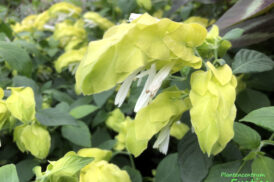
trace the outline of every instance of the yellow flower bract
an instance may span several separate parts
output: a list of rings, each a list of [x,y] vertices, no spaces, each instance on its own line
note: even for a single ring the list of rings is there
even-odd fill
[[[207,65],[209,69],[208,71],[198,71],[194,72],[191,76],[191,86],[190,99],[192,104],[192,108],[190,109],[191,121],[198,138],[201,150],[209,155],[215,155],[222,151],[225,147],[228,142],[232,139],[234,135],[233,126],[234,120],[236,116],[236,108],[234,104],[236,96],[236,91],[237,81],[235,77],[232,73],[231,69],[228,65],[224,65],[216,69],[211,63],[207,62]]]

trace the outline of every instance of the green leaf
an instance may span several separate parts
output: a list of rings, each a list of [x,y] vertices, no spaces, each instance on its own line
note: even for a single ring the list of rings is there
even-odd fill
[[[236,174],[238,170],[239,170],[242,163],[242,161],[238,160],[237,161],[229,162],[221,164],[217,164],[211,167],[208,175],[204,182],[227,182],[250,181],[251,178],[249,177],[243,177],[233,178],[233,174]],[[238,172],[243,173],[250,173],[251,171],[249,164],[247,164],[243,166],[243,168]],[[232,180],[233,179],[235,180]]]
[[[6,182],[19,182],[19,181],[15,165],[13,164],[10,164],[0,167],[0,181],[3,182],[1,181]]]
[[[239,144],[241,149],[256,149],[260,144],[261,138],[257,131],[246,125],[236,122],[234,124],[234,132],[235,132],[233,140],[237,143]]]
[[[80,121],[78,121],[78,125],[76,126],[63,126],[61,130],[62,134],[63,137],[75,144],[84,147],[91,147],[91,135],[88,127],[84,122]]]
[[[108,140],[101,143],[98,147],[98,148],[106,150],[110,150],[114,148],[116,143],[118,142],[115,140],[111,140],[113,139],[109,140]]]
[[[241,109],[246,113],[248,113],[252,111],[253,110],[258,109],[264,107],[270,106],[271,105],[270,101],[266,95],[264,93],[250,89],[246,89],[240,93],[237,97],[237,98],[236,102],[240,109]]]
[[[233,40],[238,38],[241,37],[244,31],[244,30],[240,28],[237,28],[233,29],[226,33],[223,37],[223,39],[229,40]]]
[[[156,170],[156,173],[155,182],[165,182],[169,181],[172,182],[181,182],[180,175],[180,171],[178,163],[178,154],[176,153],[172,154],[170,154],[163,159],[159,164]]]
[[[49,108],[47,109],[41,110],[36,113],[36,117],[38,121],[42,124],[46,126],[52,126],[69,125],[77,125],[77,123],[75,119],[67,113],[58,109],[54,108]]]
[[[93,100],[93,96],[83,96],[74,101],[71,105],[71,109],[75,108],[75,107],[83,105],[87,105]]]
[[[126,170],[130,177],[131,181],[132,182],[142,182],[142,177],[139,171],[128,166],[126,166],[122,168],[124,169],[122,170]]]
[[[36,161],[32,159],[25,159],[27,160],[23,160],[16,164],[16,167],[20,181],[21,182],[29,182],[34,175],[33,171],[32,170],[35,166],[39,164],[38,161]]]
[[[66,102],[61,102],[55,106],[55,109],[57,109],[63,112],[69,112],[70,108],[70,105]]]
[[[273,174],[274,168],[274,160],[271,158],[264,156],[258,155],[258,157],[253,161],[252,166],[252,173],[261,174],[265,177],[260,177],[258,181],[264,181],[273,182],[274,180],[274,172]]]
[[[6,24],[6,23],[2,21],[1,23],[0,21],[0,34],[4,35],[6,37],[5,40],[6,42],[7,38],[6,40],[7,37],[10,41],[11,40],[13,39],[12,30],[9,24]],[[2,16],[2,14],[1,10],[3,10],[1,4],[0,7],[0,17]],[[1,20],[3,18],[0,18]]]
[[[239,121],[244,121],[253,123],[264,128],[273,132],[274,132],[274,106],[270,106],[272,107],[266,107],[255,110],[251,112]]]
[[[70,115],[74,117],[75,119],[79,119],[84,117],[92,113],[98,109],[99,108],[93,105],[82,105],[74,108],[70,111]]]
[[[273,70],[266,72],[259,73],[250,75],[249,79],[247,83],[247,86],[251,88],[254,88],[260,90],[267,91],[269,92],[274,91],[274,68]]]
[[[92,128],[93,128],[100,124],[105,122],[108,117],[108,113],[105,111],[101,109],[102,110],[99,110],[96,114],[96,115],[92,121],[92,124],[91,122]]]
[[[201,182],[207,176],[208,172],[209,169],[212,163],[212,159],[202,152],[199,146],[197,138],[195,135],[188,132],[180,142],[178,146],[178,155],[180,168],[181,176],[182,181],[191,182]]]
[[[234,62],[232,64],[232,69],[234,74],[245,73],[260,72],[272,70],[274,66],[274,62],[269,57],[262,53],[257,51],[245,49],[241,49],[236,55],[234,58]]]
[[[13,86],[18,87],[24,86],[25,87],[30,87],[32,88],[34,92],[38,92],[39,91],[39,87],[38,86],[35,82],[35,81],[30,78],[23,76],[18,75],[14,77],[13,76],[12,82],[13,80]]]
[[[14,43],[15,43],[19,46],[23,48],[28,52],[34,54],[34,56],[41,56],[39,55],[40,53],[36,44],[31,42],[29,42],[25,40],[18,40],[20,39],[14,41]]]
[[[93,158],[85,157],[81,157],[75,154],[75,152],[68,152],[66,155],[57,161],[50,161],[50,163],[47,168],[46,172],[42,173],[41,171],[41,167],[39,166],[35,167],[34,170],[35,173],[37,178],[36,177],[37,182],[43,182],[50,178],[51,179],[57,178],[61,176],[72,176],[76,173],[82,168],[88,164],[93,161]]]
[[[57,100],[58,101],[62,102],[66,102],[70,104],[74,101],[73,100],[67,93],[62,92],[58,90],[52,89],[53,98]]]
[[[109,97],[114,93],[114,89],[112,89],[96,94],[93,95],[94,100],[97,106],[99,107],[103,106]]]
[[[8,11],[8,8],[6,6],[0,5],[0,17],[2,21],[5,17]]]
[[[111,138],[111,137],[107,130],[105,128],[101,128],[99,126],[93,134],[92,139],[92,143],[93,147],[97,147],[101,144],[102,144],[107,141],[112,139]]]
[[[8,63],[11,67],[13,69],[17,70],[18,72],[24,74],[22,75],[30,76],[32,71],[32,63],[30,58],[27,52],[23,49],[16,45],[16,44],[8,42],[0,41],[0,57],[3,57]]]

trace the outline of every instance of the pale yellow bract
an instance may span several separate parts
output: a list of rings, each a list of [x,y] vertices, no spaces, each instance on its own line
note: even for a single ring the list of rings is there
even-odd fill
[[[194,72],[191,76],[191,84],[190,99],[192,104],[192,108],[190,110],[191,122],[198,137],[199,142],[201,150],[209,155],[215,155],[222,151],[230,140],[233,138],[234,134],[233,126],[234,120],[236,116],[236,108],[234,103],[236,98],[236,91],[237,81],[235,77],[232,73],[231,69],[228,65],[224,65],[217,68],[215,68],[210,62],[206,62],[209,69],[208,71],[198,71]]]
[[[43,127],[37,124],[33,124],[29,125],[23,125],[17,126],[14,130],[14,140],[20,150],[20,151],[25,152],[25,151],[29,152],[34,156],[40,159],[42,159],[46,158],[49,152],[51,143],[51,138],[49,132]]]
[[[153,64],[155,64],[158,70],[169,64],[173,63],[172,72],[176,72],[185,66],[189,66],[200,69],[202,62],[201,58],[194,55],[194,48],[202,44],[205,39],[207,32],[204,27],[196,23],[190,24],[178,23],[165,18],[160,20],[157,19],[147,14],[144,14],[130,23],[124,23],[111,27],[104,35],[103,40],[94,41],[89,43],[88,50],[86,55],[81,62],[76,72],[76,88],[86,95],[98,93],[107,90],[124,81],[132,73],[141,68],[148,68]]]

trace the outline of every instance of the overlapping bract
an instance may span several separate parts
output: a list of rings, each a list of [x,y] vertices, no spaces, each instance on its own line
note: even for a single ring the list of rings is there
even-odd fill
[[[0,86],[0,130],[1,130],[3,126],[9,117],[10,115],[8,109],[4,100],[1,99],[4,97],[4,91]]]
[[[170,135],[174,137],[179,140],[183,138],[185,134],[189,131],[189,127],[185,124],[180,122],[181,121],[176,121],[178,122],[173,123],[170,129]]]
[[[148,141],[156,134],[162,129],[170,124],[170,125],[174,122],[179,120],[181,116],[189,107],[189,103],[188,99],[182,99],[183,92],[176,89],[172,90],[165,91],[159,94],[150,104],[139,111],[136,116],[134,121],[128,123],[127,133],[126,140],[126,146],[129,152],[136,156],[140,155],[147,147]]]
[[[47,30],[51,30],[53,29],[48,29],[45,25],[53,20],[61,16],[63,16],[63,17],[62,21],[66,17],[70,17],[79,18],[80,15],[82,10],[81,8],[69,3],[65,2],[60,2],[62,3],[57,3],[52,6],[46,11],[43,12],[39,14],[36,14],[30,15],[25,18],[20,22],[22,23],[16,23],[16,24],[12,26],[12,28],[15,33],[26,32],[32,32],[36,30],[41,30],[39,31]],[[59,21],[62,19],[58,20]]]
[[[11,91],[11,97],[10,95],[6,101],[6,104],[8,109],[14,117],[18,119],[24,123],[31,123],[35,118],[35,102],[33,90],[29,87],[24,88],[22,87],[10,87]]]
[[[53,36],[54,38],[60,42],[60,46],[66,50],[66,51],[69,50],[74,49],[78,46],[79,46],[83,43],[85,43],[85,41],[87,38],[87,34],[84,28],[84,24],[83,20],[80,19],[74,23],[69,20],[66,20],[61,23],[60,23],[55,26],[55,30]]]
[[[59,2],[61,3],[57,3],[50,7],[48,11],[49,11],[50,16],[54,18],[55,17],[56,17],[60,14],[66,14],[71,16],[75,18],[78,18],[80,15],[82,11],[82,9],[81,8],[74,5],[70,3],[64,2]]]
[[[106,30],[115,25],[113,24],[115,23],[113,23],[107,19],[103,17],[99,14],[95,12],[88,12],[84,14],[83,17],[85,20],[89,20],[96,25],[98,25],[101,29]]]
[[[99,161],[103,160],[108,161],[110,160],[112,156],[112,152],[108,150],[104,150],[97,148],[82,148],[84,149],[80,149],[77,153],[79,156],[84,157],[93,157],[94,159],[94,161]]]
[[[83,169],[81,170],[80,175],[80,182],[131,182],[130,178],[126,171],[122,170],[117,166],[113,164],[111,164],[103,160],[101,161],[93,162]]]
[[[235,77],[232,73],[231,69],[228,65],[224,65],[220,67],[216,68],[210,63],[208,61],[207,65],[209,69],[208,71],[198,71],[194,72],[191,76],[191,86],[190,99],[192,104],[192,108],[190,109],[191,121],[198,138],[201,150],[209,155],[216,155],[224,149],[226,145],[234,136],[233,125],[236,114],[236,108],[234,104],[236,96],[236,90],[237,81]]]
[[[30,125],[21,125],[16,127],[14,131],[14,140],[21,151],[24,152],[26,151],[31,152],[32,155],[40,159],[42,159],[46,158],[49,152],[51,139],[48,131],[41,126],[37,124],[34,124]]]
[[[173,71],[177,71],[184,66],[188,65],[198,69],[201,65],[201,58],[195,56],[193,48],[202,44],[206,36],[207,32],[205,28],[198,24],[189,24],[177,23],[167,19],[163,19],[159,20],[147,14],[145,14],[128,24],[126,23],[112,27],[106,32],[102,40],[94,41],[89,44],[88,52],[78,67],[76,74],[76,88],[86,94],[92,94],[107,90],[113,87],[118,83],[122,82],[133,72],[141,68],[148,68],[151,64],[156,63],[157,70],[170,63],[174,63]],[[103,80],[104,84],[101,84]]]
[[[35,106],[36,105],[34,95],[32,88],[28,87],[8,87],[11,91],[11,95],[5,100],[1,100],[3,95],[0,88],[0,129],[7,123],[13,128],[17,118],[22,123],[14,129],[13,138],[21,152],[30,152],[34,156],[40,159],[46,158],[49,152],[50,147],[51,143],[50,144],[51,139],[50,135],[46,128],[38,124],[36,120],[35,113],[36,113]]]
[[[82,48],[75,50],[70,50],[64,53],[59,57],[58,58],[55,63],[55,68],[59,74],[62,70],[68,67],[70,66],[68,65],[79,63],[84,56],[86,52],[87,48],[88,47],[82,47]]]
[[[118,109],[113,110],[109,115],[109,116],[106,121],[106,125],[110,128],[117,132],[121,131],[120,130],[120,128],[125,119],[125,117],[121,110],[117,108]]]
[[[108,150],[104,150],[97,148],[87,148],[79,150],[77,154],[82,157],[93,157],[94,159],[93,161],[81,169],[80,174],[80,182],[130,182],[130,180],[129,176],[126,171],[120,170],[119,167],[113,164],[108,163],[107,161],[109,161],[112,156],[112,152]]]

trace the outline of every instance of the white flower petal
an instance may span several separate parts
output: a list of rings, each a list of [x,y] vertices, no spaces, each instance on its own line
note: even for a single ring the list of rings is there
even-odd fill
[[[164,127],[160,132],[153,146],[153,148],[155,148],[159,149],[160,152],[164,154],[167,154],[168,149],[169,145],[170,135],[170,126],[168,125]]]
[[[156,73],[156,67],[154,63],[152,66],[151,64],[151,68],[148,71],[148,75],[149,75],[147,79],[143,89],[137,101],[135,106],[134,111],[137,112],[142,108],[146,106],[149,102],[151,100],[150,95],[147,91],[148,87],[154,78]]]
[[[140,70],[139,69],[137,70],[127,77],[125,81],[122,84],[117,94],[116,93],[115,101],[115,105],[118,105],[119,108],[123,103],[127,95],[129,90],[132,83],[135,78],[135,77]]]

